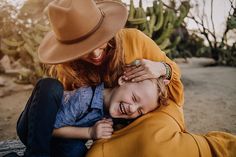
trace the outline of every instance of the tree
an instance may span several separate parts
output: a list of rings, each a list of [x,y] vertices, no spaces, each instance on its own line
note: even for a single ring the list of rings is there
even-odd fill
[[[236,0],[228,0],[230,3],[230,9],[228,13],[228,17],[226,22],[225,24],[226,26],[224,32],[221,36],[219,40],[217,37],[215,29],[215,24],[213,18],[213,6],[214,0],[211,0],[210,21],[208,20],[205,9],[206,4],[206,0],[202,0],[203,4],[203,7],[201,11],[200,11],[198,3],[196,6],[198,9],[197,16],[194,16],[194,15],[191,9],[190,13],[191,14],[187,17],[192,20],[196,23],[198,28],[198,32],[203,35],[203,36],[207,42],[211,53],[211,56],[216,62],[221,64],[236,65],[236,59],[234,59],[235,55],[235,51],[232,47],[236,44],[231,45],[227,39],[228,37],[228,33],[231,31],[236,29]],[[224,58],[227,57],[225,56],[233,58],[233,63],[231,62],[227,62],[228,58]],[[210,27],[211,25],[212,29]]]

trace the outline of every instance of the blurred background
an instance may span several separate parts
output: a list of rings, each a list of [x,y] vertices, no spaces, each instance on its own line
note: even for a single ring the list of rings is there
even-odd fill
[[[190,0],[186,1],[174,0],[122,0],[129,10],[129,16],[125,27],[137,28],[142,31],[148,36],[153,39],[156,43],[167,55],[178,63],[182,71],[182,78],[185,88],[185,104],[184,108],[186,124],[189,131],[196,133],[206,133],[207,131],[216,130],[224,131],[236,134],[236,27],[236,0]],[[50,29],[49,23],[45,11],[47,4],[52,0],[1,0],[0,3],[0,141],[17,139],[15,128],[17,119],[23,109],[36,81],[43,76],[42,66],[39,62],[36,51],[39,45],[44,36]]]

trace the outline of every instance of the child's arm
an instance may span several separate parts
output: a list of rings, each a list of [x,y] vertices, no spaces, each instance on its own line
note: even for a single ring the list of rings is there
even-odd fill
[[[64,138],[85,139],[89,139],[91,138],[89,134],[89,127],[78,127],[68,126],[64,126],[66,127],[57,128],[53,130],[53,136]]]
[[[112,124],[113,126],[112,120],[110,119],[104,119],[95,123],[95,125],[91,127],[81,127],[67,126],[59,128],[53,130],[53,136],[65,138],[82,139],[97,139],[106,138],[110,138],[113,131]]]

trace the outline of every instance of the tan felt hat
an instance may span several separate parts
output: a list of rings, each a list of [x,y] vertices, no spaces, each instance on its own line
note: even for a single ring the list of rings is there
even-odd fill
[[[92,0],[55,0],[48,5],[48,13],[51,26],[53,31],[49,32],[45,37],[41,43],[38,50],[38,54],[39,58],[42,63],[52,64],[56,64],[74,60],[78,58],[83,55],[92,51],[111,39],[120,29],[124,27],[127,19],[128,13],[126,6],[118,2],[112,1],[104,1],[96,3]]]

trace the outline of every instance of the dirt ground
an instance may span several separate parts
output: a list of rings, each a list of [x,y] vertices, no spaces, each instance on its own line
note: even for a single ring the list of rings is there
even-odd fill
[[[202,58],[194,58],[188,59],[188,63],[183,63],[182,59],[176,60],[182,71],[182,79],[185,86],[185,104],[184,108],[186,124],[189,131],[196,133],[205,133],[213,130],[224,131],[236,134],[236,68],[218,66],[214,67],[205,67],[203,66],[209,63],[213,60]],[[17,119],[24,107],[29,96],[30,96],[33,86],[29,85],[19,85],[14,83],[14,79],[12,76],[0,75],[0,141],[8,139],[13,139],[17,138],[15,128]]]
[[[231,133],[236,134],[236,68],[230,67],[217,66],[209,67],[202,67],[212,61],[208,59],[201,58],[201,59],[194,58],[190,60],[188,64],[179,64],[182,71],[182,80],[184,84],[185,88],[185,103],[184,107],[185,119],[188,130],[197,133],[205,133],[209,131],[225,131]]]

